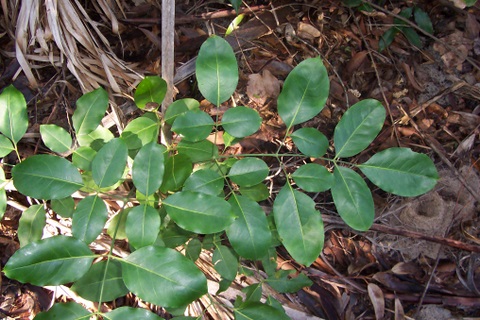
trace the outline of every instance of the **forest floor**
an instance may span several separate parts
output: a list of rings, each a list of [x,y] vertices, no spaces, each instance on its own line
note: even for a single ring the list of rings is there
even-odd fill
[[[369,12],[345,6],[341,0],[320,1],[281,0],[270,3],[249,3],[251,8],[236,31],[227,38],[235,49],[240,67],[240,82],[233,98],[238,103],[256,109],[264,119],[261,130],[238,146],[242,153],[273,151],[286,130],[276,111],[276,100],[283,81],[295,65],[308,58],[320,56],[328,71],[331,84],[330,98],[321,114],[304,125],[317,128],[330,138],[342,114],[354,103],[367,98],[379,99],[387,110],[387,120],[380,134],[367,150],[356,156],[353,162],[360,162],[378,151],[395,146],[408,147],[428,155],[434,160],[441,177],[435,190],[417,198],[399,198],[372,187],[376,211],[375,223],[369,232],[356,232],[347,227],[337,215],[330,194],[312,194],[325,223],[325,247],[321,256],[309,268],[295,264],[284,250],[279,249],[279,268],[302,270],[315,284],[296,293],[276,296],[280,301],[298,312],[290,315],[299,319],[373,319],[381,313],[385,319],[447,319],[480,316],[480,5],[461,9],[452,1],[388,1]],[[40,124],[53,123],[71,129],[69,121],[76,99],[95,84],[90,80],[95,71],[81,79],[75,78],[66,66],[50,66],[47,59],[31,59],[38,88],[33,87],[31,78],[21,72],[15,54],[13,35],[4,24],[9,20],[3,16],[1,31],[0,89],[12,83],[25,94],[29,105],[30,126],[26,138],[20,142],[21,157],[45,152],[38,134]],[[160,74],[160,8],[151,1],[137,0],[125,5],[123,17],[118,16],[118,33],[105,27],[106,20],[93,5],[87,5],[86,12],[103,27],[102,32],[111,44],[108,52],[136,72],[114,73],[113,80],[100,84],[108,88],[122,114],[123,124],[139,115],[129,99],[138,74]],[[176,17],[175,60],[177,98],[191,97],[202,100],[188,65],[209,33],[223,35],[228,25],[235,16],[227,5],[214,1],[177,0]],[[53,299],[61,300],[76,299],[53,291],[12,281],[1,274],[0,319],[27,319],[49,305]],[[407,26],[419,35],[421,46],[413,44],[400,32],[384,50],[379,52],[380,40],[402,10],[413,5],[427,13],[435,30],[430,37],[417,29],[412,18]],[[10,205],[0,225],[0,261],[2,268],[19,246],[17,231],[21,210]],[[132,295],[116,301],[116,305],[139,305],[156,309],[140,302]],[[8,203],[26,204],[26,200],[11,192]],[[34,53],[48,58],[48,53],[39,45]],[[211,106],[203,101],[201,105],[207,112]],[[271,189],[274,194],[280,186],[273,184]],[[206,312],[205,317],[219,318]]]

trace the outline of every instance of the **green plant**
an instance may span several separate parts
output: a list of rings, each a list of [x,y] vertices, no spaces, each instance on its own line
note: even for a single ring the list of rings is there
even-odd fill
[[[328,138],[317,129],[295,127],[318,115],[323,108],[329,93],[329,81],[326,69],[318,57],[302,61],[288,76],[278,100],[278,112],[287,128],[283,143],[291,137],[300,154],[289,153],[258,154],[228,155],[207,139],[212,132],[221,132],[227,145],[254,133],[259,129],[261,118],[253,109],[241,106],[229,108],[220,121],[200,110],[198,101],[191,99],[178,100],[171,104],[163,116],[155,109],[130,122],[118,138],[99,124],[108,107],[108,94],[100,88],[78,99],[72,121],[78,146],[74,144],[70,134],[56,125],[41,125],[40,130],[44,144],[55,153],[72,152],[72,162],[58,155],[47,154],[30,156],[11,169],[11,181],[20,194],[43,201],[27,209],[20,219],[19,236],[21,247],[2,269],[7,277],[40,286],[73,283],[71,289],[86,299],[100,302],[114,300],[130,291],[142,299],[175,312],[207,293],[207,278],[194,264],[202,248],[212,249],[215,268],[222,277],[220,291],[227,289],[241,269],[240,260],[261,261],[268,278],[263,281],[280,292],[294,292],[312,283],[303,272],[292,279],[290,271],[276,270],[275,247],[283,245],[298,263],[309,265],[317,258],[323,247],[324,235],[322,219],[314,201],[305,192],[321,192],[330,190],[339,214],[350,227],[361,231],[368,230],[374,220],[374,206],[371,192],[356,167],[380,189],[402,196],[417,196],[433,188],[438,178],[434,164],[428,157],[405,148],[391,148],[376,154],[364,163],[356,164],[346,161],[370,145],[382,128],[386,111],[379,101],[370,99],[359,102],[346,111],[336,128],[333,137],[335,152],[333,159],[324,156],[330,148]],[[212,35],[201,47],[196,66],[198,86],[205,98],[218,107],[230,98],[238,83],[238,66],[232,49],[224,39]],[[26,104],[21,94],[10,85],[0,96],[0,126],[3,156],[14,149],[27,128]],[[260,304],[261,283],[246,288],[247,299],[237,299],[233,310],[237,319],[254,318],[287,319],[283,309],[273,298]],[[263,182],[269,173],[266,156],[277,160],[287,179],[274,201],[273,214],[267,216],[258,202],[270,196]],[[160,77],[146,77],[139,85],[134,95],[135,105],[144,110],[153,103],[160,105],[166,92],[166,83]],[[60,216],[72,218],[72,236],[60,235],[41,240],[47,207]],[[106,230],[112,241],[109,253],[95,254],[88,246],[102,233],[110,213],[101,195],[123,201],[125,207],[111,214]],[[65,319],[88,319],[91,313],[76,303],[55,304],[49,311],[37,315],[36,319],[50,319],[58,315]],[[96,312],[105,319],[159,318],[146,310],[122,307],[108,313]],[[283,161],[284,157],[319,158],[330,163],[328,168],[312,163],[302,165],[291,174]],[[165,146],[157,144],[160,128],[164,123],[171,125],[173,131],[181,137],[180,142]],[[127,239],[132,252],[124,258],[113,253],[114,240]],[[79,190],[85,197],[77,203],[71,195]],[[115,190],[122,184],[130,193],[123,196]],[[3,188],[0,199],[2,208],[7,204]],[[179,246],[185,247],[185,256],[174,249]]]

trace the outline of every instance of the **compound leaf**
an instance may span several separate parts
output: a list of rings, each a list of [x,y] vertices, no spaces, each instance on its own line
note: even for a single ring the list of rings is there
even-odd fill
[[[134,100],[137,107],[143,110],[149,103],[153,103],[157,106],[155,109],[161,104],[164,98],[167,91],[167,84],[165,80],[158,76],[146,76],[138,85],[134,94]]]
[[[435,165],[427,155],[414,152],[408,148],[390,148],[376,154],[366,162],[358,166],[361,170],[372,182],[383,190],[398,195],[408,197],[417,196],[425,193],[431,190],[435,185],[439,177]]]
[[[293,141],[299,150],[304,154],[310,157],[318,158],[323,156],[327,151],[329,144],[328,140],[325,135],[316,129],[314,128],[306,127],[297,130],[291,134]]]
[[[119,181],[122,177],[125,170],[128,153],[127,146],[123,140],[118,138],[117,138],[110,141],[99,150],[92,162],[92,177],[96,184],[101,188],[110,187]]]
[[[256,132],[260,127],[262,119],[256,111],[252,109],[248,108],[244,106],[237,106],[237,107],[228,109],[223,115],[221,123],[226,132],[232,136],[238,138],[242,138],[250,135]]]
[[[135,157],[132,169],[132,179],[134,184],[138,191],[147,196],[148,196],[156,192],[162,184],[165,166],[164,153],[166,152],[166,148],[154,142],[144,145],[139,151]]]
[[[154,244],[160,230],[161,219],[160,218],[159,212],[150,206],[142,204],[133,208],[128,214],[126,224],[126,233],[130,244],[137,248],[137,249],[143,247]]]
[[[20,219],[18,229],[18,236],[21,248],[31,242],[41,240],[43,233],[43,228],[45,227],[46,219],[44,207],[43,205],[32,205],[23,212]]]
[[[52,124],[48,124],[46,125],[40,125],[40,133],[43,141],[46,146],[51,150],[58,153],[61,153],[69,151],[73,143],[72,138],[68,132],[63,128],[59,126]]]
[[[8,85],[0,95],[0,132],[3,134],[16,144],[23,136],[27,130],[28,126],[28,122],[27,105],[23,94],[12,85]]]
[[[123,261],[122,270],[124,281],[128,289],[142,299],[148,302],[167,308],[175,308],[187,305],[196,299],[207,293],[207,282],[203,273],[197,268],[193,262],[175,250],[163,247],[155,246],[148,246],[139,249],[131,254]]]
[[[312,163],[308,163],[298,168],[292,175],[292,177],[297,185],[304,190],[308,192],[322,192],[327,190],[331,188],[334,182],[334,177],[325,167],[318,164]]]
[[[191,111],[187,111],[176,118],[172,126],[172,130],[177,133],[182,135],[185,140],[192,142],[197,142],[203,140],[207,138],[211,132],[214,124],[214,122],[210,116],[206,113],[202,111],[198,110],[193,110]]]
[[[76,167],[71,163],[65,159],[60,157],[49,155],[34,155],[26,159],[22,162],[16,165],[12,170],[12,176],[14,185],[19,192],[28,196],[39,199],[61,199],[69,196],[83,186],[82,178]]]
[[[85,320],[90,319],[91,313],[87,310],[83,308],[80,304],[73,302],[66,303],[57,303],[52,306],[48,311],[42,312],[36,315],[34,319],[37,320],[49,320],[53,319],[72,320]]]
[[[77,136],[81,136],[86,135],[95,130],[99,125],[108,107],[108,93],[103,88],[99,88],[91,92],[85,94],[76,101],[76,109],[72,117],[73,126]]]
[[[249,187],[256,185],[260,183],[268,176],[269,170],[268,165],[262,160],[258,158],[248,157],[235,162],[229,172],[228,177],[235,183],[241,186]]]
[[[83,241],[88,244],[94,241],[103,229],[108,217],[108,210],[104,201],[97,195],[91,195],[93,196],[88,196],[79,202],[73,215],[72,226],[72,234],[78,239]]]

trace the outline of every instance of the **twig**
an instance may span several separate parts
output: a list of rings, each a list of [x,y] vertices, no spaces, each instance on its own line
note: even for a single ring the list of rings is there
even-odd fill
[[[167,90],[161,109],[164,115],[168,106],[173,102],[174,82],[174,41],[175,9],[175,0],[162,0],[162,60],[162,77],[167,83]],[[168,125],[164,124],[162,127],[162,142],[170,146],[172,139],[172,134]]]

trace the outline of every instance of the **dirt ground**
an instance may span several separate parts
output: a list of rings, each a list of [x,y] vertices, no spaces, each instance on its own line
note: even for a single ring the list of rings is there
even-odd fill
[[[320,55],[330,75],[331,92],[325,108],[320,115],[303,125],[318,128],[330,139],[342,114],[357,101],[368,98],[379,99],[387,110],[387,120],[380,134],[367,150],[356,156],[353,162],[360,162],[377,152],[392,146],[408,147],[431,156],[442,178],[434,190],[418,198],[399,198],[372,187],[376,210],[376,221],[370,232],[354,232],[339,219],[329,193],[311,194],[323,216],[326,231],[324,252],[310,268],[295,264],[284,249],[279,248],[278,267],[286,269],[295,269],[306,273],[315,284],[294,294],[270,293],[285,305],[292,319],[456,319],[480,316],[480,4],[463,9],[454,1],[375,1],[370,12],[348,7],[340,0],[321,1],[280,0],[275,1],[245,1],[250,9],[237,30],[226,38],[236,50],[240,68],[240,82],[233,99],[258,111],[263,119],[261,130],[237,146],[243,152],[270,152],[276,149],[285,129],[276,112],[276,100],[284,79],[293,68],[304,59]],[[130,97],[141,76],[161,73],[160,1],[119,1],[110,11],[100,7],[96,0],[84,5],[85,13],[98,24],[83,23],[93,41],[80,43],[73,54],[55,42],[55,34],[46,34],[45,22],[40,14],[35,41],[16,42],[22,50],[15,49],[18,10],[2,4],[0,35],[0,89],[12,83],[27,96],[31,126],[20,144],[21,157],[46,152],[39,135],[39,125],[49,123],[71,128],[69,120],[76,100],[81,94],[101,85],[107,88],[123,125],[141,113],[132,106]],[[235,15],[224,1],[178,0],[176,4],[175,65],[176,98],[191,97],[203,100],[197,89],[191,66],[201,44],[212,33],[222,35]],[[65,288],[40,288],[10,280],[1,274],[0,319],[28,319],[55,301],[73,300],[95,308]],[[379,52],[380,39],[393,24],[401,10],[413,6],[420,8],[431,18],[434,34],[426,35],[411,22],[407,25],[418,33],[422,47],[412,45],[404,35],[398,34],[386,49]],[[18,247],[17,229],[23,206],[28,206],[28,200],[13,192],[8,192],[9,206],[0,225],[0,261],[2,268]],[[131,294],[115,301],[116,306],[127,305],[145,307],[168,319],[169,315],[160,308],[144,303]],[[281,183],[280,178],[272,180],[271,199],[261,204],[268,209]],[[220,316],[207,309],[205,319],[224,319],[233,317],[226,309]],[[228,291],[217,297],[222,301],[233,301],[236,293]],[[255,277],[238,279],[238,288],[254,282]],[[207,308],[200,300],[192,310],[192,316]],[[211,270],[210,254],[203,253],[204,269]],[[73,27],[70,37],[78,42],[82,29]],[[15,156],[2,159],[2,164],[16,162]],[[24,63],[29,63],[31,75],[21,69]],[[59,232],[63,230],[56,223],[47,227]],[[202,108],[214,112],[209,104],[202,100]],[[31,35],[32,31],[25,27],[24,33]]]

